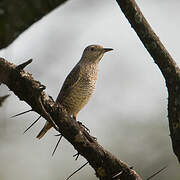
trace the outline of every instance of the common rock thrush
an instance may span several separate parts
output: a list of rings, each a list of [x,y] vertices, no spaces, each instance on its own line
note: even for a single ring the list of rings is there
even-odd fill
[[[97,77],[98,67],[99,62],[103,56],[105,52],[107,52],[112,50],[114,49],[108,48],[103,48],[102,46],[98,45],[90,45],[84,49],[84,51],[80,60],[75,66],[66,78],[58,96],[56,100],[56,103],[58,103],[65,107],[67,113],[75,119],[76,119],[77,115],[79,112],[88,102],[95,89]],[[47,131],[52,127],[50,123],[47,121],[45,125],[38,135],[37,138],[42,138]]]

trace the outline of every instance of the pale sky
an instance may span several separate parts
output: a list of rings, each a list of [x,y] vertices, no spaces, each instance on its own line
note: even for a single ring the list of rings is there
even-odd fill
[[[100,44],[114,49],[114,51],[107,53],[102,60],[99,66],[99,75],[97,84],[97,88],[94,95],[86,107],[79,113],[78,120],[82,121],[91,131],[92,135],[97,137],[99,142],[112,153],[132,166],[145,178],[146,178],[159,169],[168,164],[168,170],[157,177],[164,180],[168,180],[170,176],[175,178],[178,171],[179,172],[177,160],[172,151],[169,134],[167,114],[167,93],[164,81],[160,71],[123,15],[115,1],[101,0],[97,1],[79,0],[74,1],[70,0],[35,24],[25,32],[8,48],[0,52],[1,56],[18,65],[28,59],[33,58],[33,63],[26,68],[28,72],[32,73],[34,78],[39,81],[47,87],[46,92],[55,99],[66,76],[81,57],[83,49],[88,45],[93,44]],[[0,170],[0,176],[3,180],[18,179],[26,178],[26,180],[37,179],[49,180],[49,178],[54,179],[64,179],[74,170],[86,161],[82,157],[76,163],[71,156],[76,153],[71,145],[64,138],[54,157],[50,158],[57,139],[53,135],[57,133],[52,130],[40,142],[35,138],[38,133],[45,122],[46,121],[42,120],[24,135],[22,133],[31,122],[33,122],[38,115],[33,112],[17,118],[11,119],[9,117],[17,113],[30,109],[24,102],[19,101],[12,92],[8,92],[7,88],[1,87],[1,94],[11,93],[11,96],[0,110],[4,117],[5,129],[2,137],[0,141],[2,145],[0,149],[0,160],[4,165]],[[153,0],[146,1],[138,0],[137,3],[145,16],[167,49],[179,65],[180,63],[179,39],[180,23],[179,19],[180,15],[180,2],[176,0],[161,0],[157,1]],[[93,170],[89,167],[85,168],[71,179],[76,180],[81,178],[91,180],[96,179]]]

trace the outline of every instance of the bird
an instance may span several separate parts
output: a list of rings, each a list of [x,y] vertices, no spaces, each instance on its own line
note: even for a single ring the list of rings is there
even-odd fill
[[[83,107],[87,104],[95,89],[96,85],[98,70],[98,65],[100,61],[105,53],[110,51],[114,49],[110,48],[104,48],[103,46],[99,45],[88,45],[84,50],[81,58],[79,61],[71,71],[66,78],[56,100],[56,103],[61,104],[66,110],[69,116],[70,115],[75,120],[77,120],[77,116]],[[41,139],[52,126],[47,120],[44,126],[37,136],[38,139]]]

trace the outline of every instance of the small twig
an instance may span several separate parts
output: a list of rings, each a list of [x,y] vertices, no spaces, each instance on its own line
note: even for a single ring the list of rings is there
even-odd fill
[[[63,136],[60,134],[60,137],[53,151],[52,156],[53,156],[61,140]]]
[[[15,115],[14,115],[9,118],[13,118],[24,114],[30,112],[34,110],[31,109],[26,111],[25,111]]]
[[[87,162],[79,168],[70,175],[66,180],[68,180],[75,174],[88,164],[88,162]]]
[[[158,171],[154,173],[154,174],[147,178],[147,180],[150,180],[151,179],[161,172],[169,166],[166,166],[164,167]]]
[[[22,133],[24,134],[37,122],[41,117],[40,115],[27,129]]]
[[[17,70],[22,70],[29,64],[34,60],[31,59],[21,64],[16,67]]]
[[[9,94],[1,97],[0,98],[0,105],[1,107],[6,98],[10,96]]]

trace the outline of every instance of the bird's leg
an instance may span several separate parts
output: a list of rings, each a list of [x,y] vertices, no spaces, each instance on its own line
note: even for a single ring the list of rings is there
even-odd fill
[[[84,129],[90,133],[90,130],[83,124],[81,123],[83,122],[77,121],[79,125],[83,127]]]
[[[75,121],[76,121],[76,116],[74,115],[72,116]]]
[[[83,122],[77,121],[76,115],[73,115],[73,119],[78,122],[79,125],[83,127],[86,131],[90,132],[90,131],[86,126],[81,123]]]
[[[77,121],[75,114],[74,116],[73,114],[73,119],[78,122],[78,124],[84,128],[84,129],[90,133],[90,131],[86,126],[81,123],[83,122]],[[94,140],[97,140],[97,138],[92,136]]]

